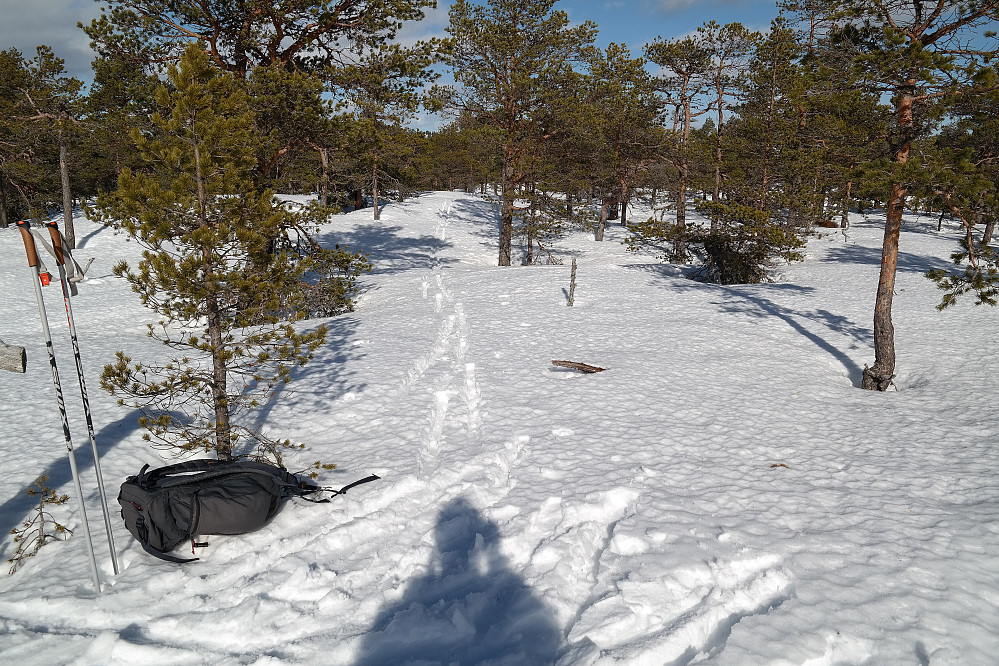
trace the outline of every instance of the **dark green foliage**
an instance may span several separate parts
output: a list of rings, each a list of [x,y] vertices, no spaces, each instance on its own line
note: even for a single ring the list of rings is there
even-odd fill
[[[12,557],[7,560],[11,565],[9,574],[15,573],[28,557],[34,556],[42,546],[53,540],[68,538],[73,532],[55,520],[48,507],[64,505],[70,498],[66,495],[59,496],[47,486],[48,476],[42,475],[24,492],[29,496],[38,498],[38,504],[33,515],[19,527],[10,531],[16,548]],[[55,533],[49,533],[50,528]]]
[[[949,271],[941,269],[927,272],[925,276],[934,281],[940,289],[946,292],[937,308],[942,310],[956,303],[959,296],[969,293],[974,293],[976,297],[975,305],[999,305],[999,255],[993,247],[982,247],[976,253],[975,263],[966,266],[963,273]],[[970,255],[966,250],[952,254],[953,263],[961,265],[968,261]]]
[[[215,451],[223,459],[256,446],[255,454],[280,463],[281,449],[292,443],[275,439],[248,420],[252,411],[275,397],[274,388],[291,380],[291,367],[306,364],[325,340],[326,326],[301,334],[292,325],[318,287],[325,299],[307,306],[324,313],[339,312],[351,301],[346,297],[364,260],[341,249],[326,251],[313,247],[304,255],[273,245],[286,229],[304,230],[327,213],[315,205],[296,212],[276,202],[271,191],[257,192],[253,176],[260,141],[242,82],[211,67],[204,52],[193,45],[169,72],[171,86],[161,86],[156,96],[165,113],[152,116],[159,133],[152,138],[137,131],[133,134],[144,171],[122,170],[117,191],[100,196],[92,215],[125,231],[144,247],[143,258],[134,269],[123,262],[113,272],[128,280],[143,302],[162,317],[148,332],[178,354],[166,363],[135,362],[120,351],[116,362],[105,367],[101,387],[144,412],[140,424],[150,432],[145,437],[171,449]],[[299,243],[313,243],[304,232]],[[349,278],[340,283],[340,272]]]
[[[452,40],[443,60],[452,68],[458,86],[448,98],[448,105],[455,113],[465,113],[494,128],[500,145],[501,179],[500,232],[498,265],[511,266],[515,203],[518,187],[530,180],[533,159],[545,141],[549,140],[563,128],[545,125],[544,121],[562,101],[561,83],[576,62],[582,62],[591,47],[596,31],[591,21],[572,27],[565,12],[554,9],[555,0],[488,0],[483,4],[457,0],[451,5],[449,32]]]
[[[803,260],[803,255],[798,251],[805,243],[792,228],[775,222],[766,211],[740,204],[702,201],[697,204],[697,211],[714,221],[710,226],[681,225],[675,222],[652,219],[628,226],[632,235],[628,242],[629,249],[636,250],[643,247],[658,248],[666,259],[675,259],[674,247],[681,241],[688,250],[700,256],[702,263],[693,274],[696,279],[727,285],[757,283],[769,281],[767,270],[779,260],[790,262]]]

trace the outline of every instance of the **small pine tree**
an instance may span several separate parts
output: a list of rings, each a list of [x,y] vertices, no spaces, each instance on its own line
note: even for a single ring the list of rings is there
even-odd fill
[[[105,223],[123,229],[146,249],[135,269],[123,261],[114,269],[162,319],[147,332],[177,354],[165,364],[135,362],[122,351],[102,372],[101,387],[144,412],[139,424],[150,431],[143,436],[161,447],[212,452],[223,458],[248,453],[280,463],[282,449],[292,445],[288,440],[276,440],[245,424],[246,413],[274,397],[274,386],[290,381],[292,366],[306,364],[327,336],[326,325],[301,334],[292,325],[309,290],[302,287],[310,272],[319,269],[314,261],[274,247],[282,229],[301,227],[303,218],[316,222],[323,210],[309,207],[296,215],[276,202],[271,191],[257,192],[252,183],[259,138],[244,89],[240,81],[211,67],[205,52],[192,45],[169,73],[170,86],[160,87],[156,98],[163,112],[152,117],[157,134],[132,133],[145,171],[122,170],[116,192],[99,197],[93,214]]]
[[[8,574],[14,574],[28,557],[34,556],[42,546],[52,540],[68,538],[73,532],[55,520],[47,507],[64,505],[69,499],[68,495],[59,496],[47,486],[48,475],[42,475],[24,492],[30,496],[39,498],[39,502],[32,517],[22,523],[21,527],[13,529],[9,533],[14,536],[13,542],[17,545],[13,556],[6,561],[12,564]],[[54,534],[48,531],[50,527],[54,530]]]
[[[676,246],[678,239],[683,239],[686,250],[699,254],[703,263],[693,274],[695,278],[726,285],[768,282],[767,269],[779,260],[790,262],[803,260],[803,255],[798,251],[805,243],[790,226],[775,222],[766,211],[739,204],[707,201],[697,203],[697,211],[713,220],[710,228],[685,225],[653,219],[629,225],[631,236],[627,242],[630,250],[649,247],[661,250],[665,259],[677,259],[675,252],[668,249]]]

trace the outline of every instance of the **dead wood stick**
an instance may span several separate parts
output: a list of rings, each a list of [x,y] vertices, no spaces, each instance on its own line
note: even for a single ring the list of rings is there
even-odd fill
[[[585,373],[594,373],[603,371],[606,369],[578,362],[553,360],[552,365],[578,370]]]

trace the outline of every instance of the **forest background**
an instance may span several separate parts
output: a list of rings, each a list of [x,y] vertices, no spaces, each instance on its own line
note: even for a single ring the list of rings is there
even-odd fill
[[[223,3],[116,0],[103,3],[99,17],[81,26],[95,54],[89,85],[69,74],[55,44],[27,54],[13,48],[0,52],[0,224],[60,216],[70,246],[74,245],[73,206],[120,187],[122,174],[156,171],[134,146],[171,130],[156,120],[170,102],[167,70],[192,42],[209,54],[210,65],[245,94],[254,127],[253,168],[245,173],[245,188],[254,192],[315,193],[320,205],[334,211],[369,207],[377,221],[382,201],[428,190],[463,189],[494,197],[499,209],[498,262],[501,266],[559,260],[545,246],[572,225],[590,228],[599,242],[611,220],[630,226],[632,246],[659,249],[664,260],[692,266],[695,277],[724,283],[764,281],[773,262],[797,260],[803,237],[816,227],[847,227],[849,210],[886,210],[882,267],[874,313],[875,363],[864,370],[864,388],[887,390],[896,367],[891,307],[903,210],[930,210],[960,220],[965,231],[954,254],[957,269],[929,274],[945,290],[942,306],[971,291],[980,303],[995,304],[996,256],[990,246],[997,216],[996,180],[999,79],[994,62],[999,1],[783,0],[773,7],[774,19],[764,31],[711,19],[682,37],[652,38],[639,50],[614,42],[597,47],[600,26],[550,0],[452,1],[441,36],[404,40],[437,4],[423,0],[333,0]],[[629,220],[628,203],[641,195],[659,213],[645,220]],[[431,111],[446,119],[438,128],[418,129],[418,118]],[[711,226],[688,223],[688,208],[697,206]]]

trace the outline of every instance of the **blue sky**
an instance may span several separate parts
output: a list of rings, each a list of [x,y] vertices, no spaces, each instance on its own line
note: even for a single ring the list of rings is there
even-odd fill
[[[592,19],[600,28],[598,40],[601,46],[613,41],[627,44],[635,55],[640,54],[643,45],[659,36],[671,38],[691,33],[704,22],[712,19],[722,24],[738,21],[752,29],[764,30],[776,13],[774,0],[562,0],[555,7],[567,12],[574,23]],[[49,44],[58,56],[66,60],[68,73],[84,80],[89,79],[90,65],[93,55],[89,48],[87,38],[77,26],[78,20],[86,23],[99,15],[100,4],[92,0],[0,0],[0,51],[14,46],[28,57],[33,56],[36,44]],[[434,10],[420,26],[410,26],[406,32],[417,37],[442,33],[447,24],[447,11],[451,1],[440,0],[438,9]]]
[[[634,0],[561,0],[555,7],[567,12],[574,23],[590,19],[599,26],[598,42],[601,46],[611,42],[628,44],[634,56],[640,54],[644,44],[660,36],[667,40],[692,33],[705,22],[713,20],[721,24],[739,22],[753,30],[766,30],[777,13],[775,0]]]

